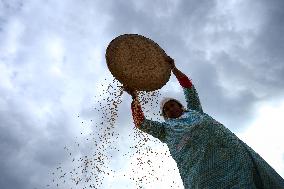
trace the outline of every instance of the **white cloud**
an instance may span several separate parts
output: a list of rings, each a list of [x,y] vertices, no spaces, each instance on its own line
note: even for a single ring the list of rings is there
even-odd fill
[[[3,90],[13,90],[14,87],[12,82],[10,78],[12,77],[12,72],[7,65],[3,64],[0,64],[0,88]]]
[[[250,146],[268,162],[283,178],[284,176],[284,139],[283,141],[284,135],[284,118],[283,114],[284,110],[284,100],[280,101],[281,100],[277,101],[267,102],[256,105],[258,111],[257,111],[254,119],[250,125],[244,131],[239,133],[238,136]]]
[[[19,48],[20,43],[21,41],[21,37],[25,30],[25,25],[17,18],[12,18],[7,26],[5,27],[4,32],[0,46],[0,49],[1,53],[0,57],[6,55],[6,56],[10,56],[15,55],[15,54]]]

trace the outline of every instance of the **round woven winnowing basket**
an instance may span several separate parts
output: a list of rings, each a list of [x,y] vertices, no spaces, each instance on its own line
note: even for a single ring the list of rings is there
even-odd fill
[[[153,91],[161,88],[167,83],[169,79],[171,74],[171,70],[170,65],[166,60],[167,55],[161,47],[156,43],[150,39],[138,34],[125,34],[117,37],[111,41],[106,50],[106,60],[108,68],[114,77],[125,86],[131,89],[141,91]]]

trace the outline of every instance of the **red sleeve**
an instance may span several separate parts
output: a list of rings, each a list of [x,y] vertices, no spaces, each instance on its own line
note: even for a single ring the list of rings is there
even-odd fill
[[[192,83],[188,77],[187,76],[183,76],[178,78],[177,78],[181,86],[185,88],[191,88],[192,87]]]
[[[134,121],[135,127],[137,127],[138,128],[142,123],[145,117],[140,104],[138,103],[140,102],[136,102],[136,104],[134,99],[131,104],[132,116]]]

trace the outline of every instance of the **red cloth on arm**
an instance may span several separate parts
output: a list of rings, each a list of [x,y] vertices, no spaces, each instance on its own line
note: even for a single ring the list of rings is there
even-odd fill
[[[141,105],[140,106],[139,102],[135,102],[135,99],[134,99],[131,104],[132,115],[134,122],[136,128],[138,128],[142,123],[145,117],[144,118],[144,113],[143,113]]]
[[[183,76],[181,77],[177,77],[178,80],[181,86],[185,88],[191,88],[192,87],[192,83],[188,77],[187,76]]]

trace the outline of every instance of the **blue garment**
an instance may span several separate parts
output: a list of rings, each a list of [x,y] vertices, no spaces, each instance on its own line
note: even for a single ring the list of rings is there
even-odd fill
[[[183,88],[187,104],[187,110],[179,118],[173,119],[169,119],[164,122],[153,121],[145,118],[139,129],[157,138],[162,142],[167,144],[172,157],[176,161],[183,184],[185,189],[254,189],[258,188],[269,189],[284,189],[284,179],[258,154],[241,140],[227,128],[207,114],[203,112],[198,95],[193,85],[191,88]]]

